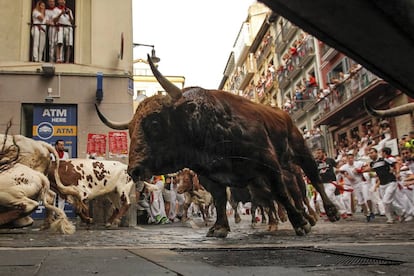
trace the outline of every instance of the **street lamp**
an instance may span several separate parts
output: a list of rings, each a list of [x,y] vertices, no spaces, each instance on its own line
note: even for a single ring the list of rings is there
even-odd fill
[[[133,47],[143,46],[146,47],[150,47],[152,48],[151,55],[151,59],[154,64],[160,62],[160,58],[156,56],[155,52],[154,45],[145,44],[137,43],[133,43]]]

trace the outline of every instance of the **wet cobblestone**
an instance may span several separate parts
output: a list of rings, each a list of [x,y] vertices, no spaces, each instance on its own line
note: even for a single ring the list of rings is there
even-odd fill
[[[237,246],[241,247],[264,246],[314,246],[332,244],[346,244],[353,245],[357,244],[382,243],[386,244],[393,243],[414,243],[414,222],[386,224],[384,217],[377,217],[374,221],[367,223],[362,215],[358,215],[353,218],[333,223],[320,220],[307,236],[297,236],[289,223],[280,224],[277,232],[270,233],[266,231],[266,225],[258,223],[256,228],[252,228],[249,223],[250,217],[244,215],[241,224],[234,224],[234,220],[230,218],[231,231],[226,239],[209,238],[205,236],[210,226],[204,226],[200,218],[194,218],[189,222],[185,223],[177,222],[165,225],[138,225],[134,227],[123,227],[112,229],[107,229],[102,226],[94,226],[89,229],[84,225],[77,224],[77,231],[72,235],[63,235],[40,230],[41,221],[36,221],[34,226],[22,229],[0,229],[0,248],[73,247],[93,248],[98,247],[117,247],[164,248],[209,247],[232,247]]]

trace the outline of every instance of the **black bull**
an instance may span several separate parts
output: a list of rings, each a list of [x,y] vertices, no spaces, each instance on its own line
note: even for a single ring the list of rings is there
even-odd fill
[[[326,195],[318,173],[316,164],[310,151],[306,145],[302,135],[287,113],[279,109],[252,102],[242,97],[218,90],[208,90],[198,87],[192,87],[181,90],[166,79],[149,60],[155,77],[168,94],[167,96],[157,95],[146,99],[140,103],[132,120],[127,123],[117,123],[109,120],[96,108],[100,119],[108,126],[115,129],[124,129],[129,128],[130,146],[128,172],[134,180],[145,179],[152,175],[167,174],[186,167],[193,169],[198,175],[201,183],[210,188],[217,211],[216,223],[209,230],[207,236],[225,237],[230,230],[226,214],[226,186],[234,186],[245,187],[260,177],[266,178],[273,195],[286,209],[290,221],[298,236],[310,231],[309,223],[293,204],[281,176],[282,167],[293,172],[289,164],[293,162],[301,167],[322,197],[327,215],[332,222],[338,220],[337,210]]]

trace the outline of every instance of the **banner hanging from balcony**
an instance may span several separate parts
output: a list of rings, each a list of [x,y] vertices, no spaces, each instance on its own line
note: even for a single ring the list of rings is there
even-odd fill
[[[119,131],[121,132],[109,132],[109,157],[111,157],[126,158],[128,154],[128,133],[124,131]]]

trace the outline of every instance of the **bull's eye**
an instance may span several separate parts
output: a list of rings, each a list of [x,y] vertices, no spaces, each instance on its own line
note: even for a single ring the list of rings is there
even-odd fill
[[[145,134],[150,138],[155,138],[159,139],[163,137],[163,132],[164,132],[162,124],[158,117],[152,116],[152,118],[148,118],[143,122],[143,126]]]

